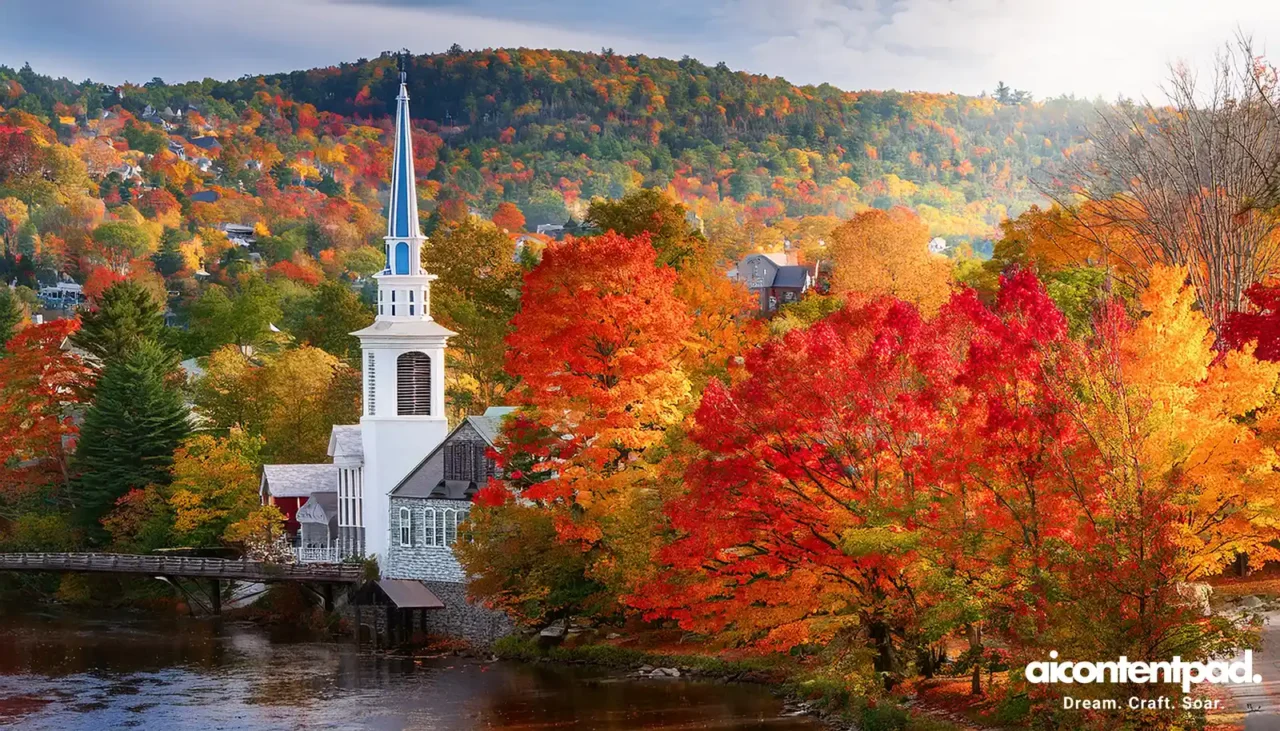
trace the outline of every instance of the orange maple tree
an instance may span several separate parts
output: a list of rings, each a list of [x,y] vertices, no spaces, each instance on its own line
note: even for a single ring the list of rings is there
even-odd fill
[[[553,510],[559,538],[599,552],[594,569],[608,573],[616,569],[618,560],[643,560],[644,546],[630,546],[625,550],[606,538],[622,535],[636,537],[634,521],[645,521],[643,486],[651,484],[653,468],[645,453],[661,441],[667,427],[679,422],[690,397],[689,383],[676,358],[688,334],[691,321],[682,302],[673,295],[676,271],[655,265],[656,252],[645,236],[630,238],[612,233],[594,237],[567,240],[547,248],[541,264],[525,277],[521,309],[512,322],[514,331],[507,339],[506,371],[521,380],[513,398],[530,426],[555,436],[528,470],[548,478],[528,488],[522,496]]]
[[[79,429],[66,412],[68,406],[85,403],[92,374],[79,357],[61,348],[66,339],[78,329],[78,319],[63,319],[26,327],[8,342],[5,355],[0,358],[0,466],[0,500],[17,497],[39,488],[65,485],[69,477],[68,464],[69,448]]]

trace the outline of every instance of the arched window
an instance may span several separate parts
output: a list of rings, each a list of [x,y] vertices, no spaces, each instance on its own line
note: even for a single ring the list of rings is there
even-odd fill
[[[396,243],[395,250],[395,274],[400,275],[405,275],[409,274],[409,248],[408,244],[404,242]]]
[[[427,416],[431,415],[431,360],[425,353],[415,351],[402,354],[397,359],[397,415],[408,415]]]
[[[412,546],[412,540],[411,509],[402,507],[399,511],[399,520],[400,546]]]

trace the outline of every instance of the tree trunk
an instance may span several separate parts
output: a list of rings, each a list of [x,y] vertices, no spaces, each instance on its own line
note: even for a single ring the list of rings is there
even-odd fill
[[[897,660],[895,650],[893,646],[890,628],[888,624],[882,620],[877,619],[872,621],[869,627],[869,634],[874,643],[877,650],[877,655],[873,665],[875,670],[885,674],[884,684],[886,691],[891,690],[894,684],[892,675],[897,669]]]
[[[970,623],[966,628],[972,662],[971,689],[971,695],[982,695],[981,678],[981,667],[982,643],[980,626],[976,623]]]

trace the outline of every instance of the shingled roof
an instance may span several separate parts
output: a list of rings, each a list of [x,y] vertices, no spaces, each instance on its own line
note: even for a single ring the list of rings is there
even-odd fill
[[[363,458],[363,447],[361,425],[336,425],[332,427],[330,443],[328,449],[328,455],[336,460],[340,459]]]
[[[468,416],[467,420],[491,447],[495,445],[496,439],[501,430],[502,418],[515,411],[515,407],[495,407],[488,407],[483,415],[475,416]]]
[[[337,480],[338,466],[331,464],[294,464],[290,465],[266,465],[263,469],[262,484],[263,492],[277,498],[306,497],[316,492],[335,489]]]
[[[807,281],[811,276],[811,271],[809,267],[800,265],[779,266],[776,271],[772,283],[768,286],[782,288],[797,288],[802,289],[806,287]]]

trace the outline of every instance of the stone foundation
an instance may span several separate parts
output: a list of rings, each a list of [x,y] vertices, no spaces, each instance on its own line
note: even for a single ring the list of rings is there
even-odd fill
[[[426,612],[427,631],[432,634],[464,640],[476,647],[485,647],[513,631],[514,625],[505,614],[491,610],[479,605],[467,602],[465,585],[461,583],[429,581],[423,581],[425,585],[445,604],[445,608]]]

